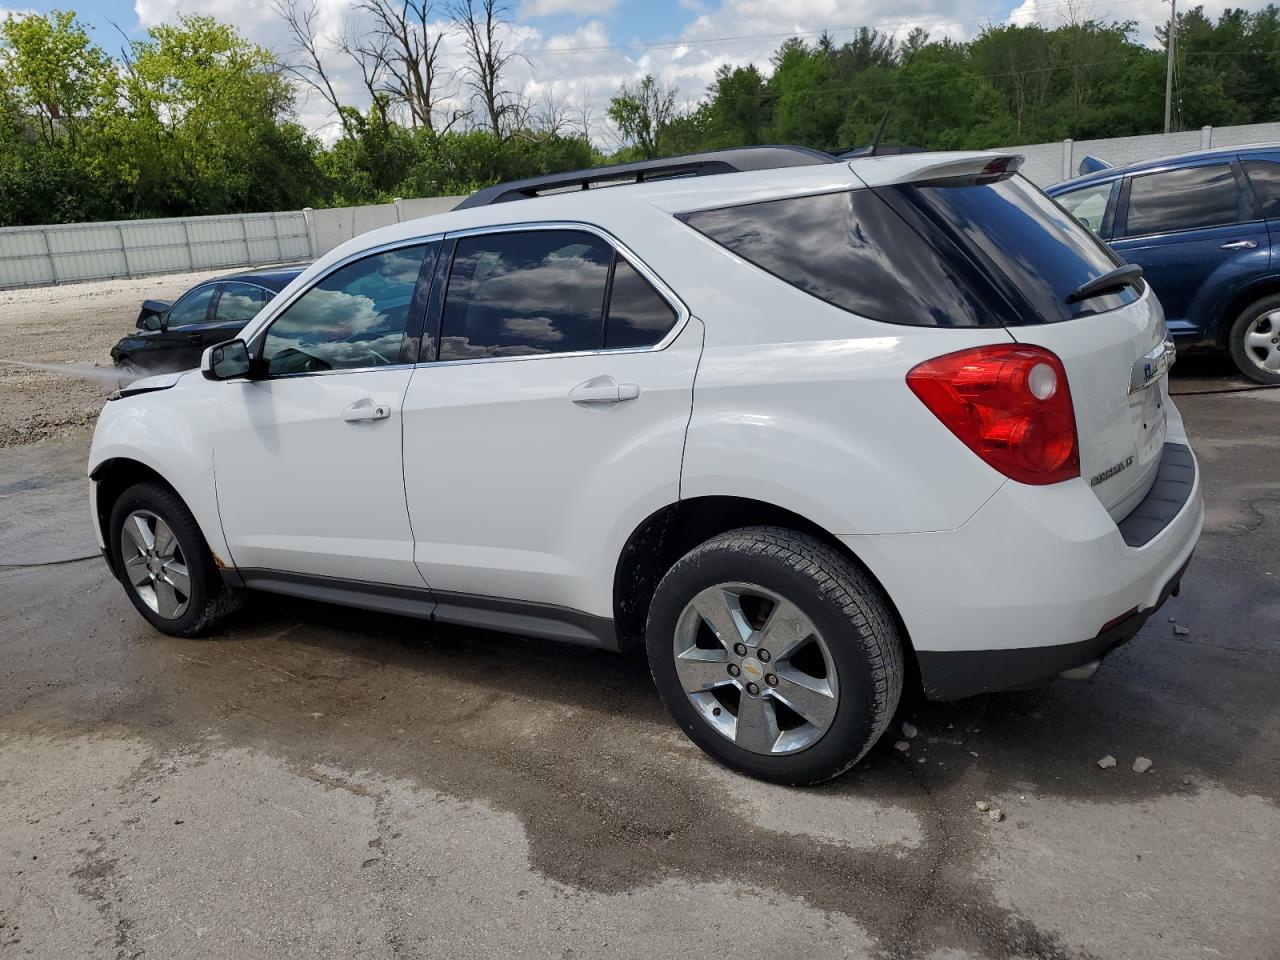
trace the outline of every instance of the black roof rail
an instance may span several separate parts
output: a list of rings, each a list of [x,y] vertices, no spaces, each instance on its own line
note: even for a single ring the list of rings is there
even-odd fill
[[[682,156],[614,165],[542,176],[500,184],[479,190],[461,201],[454,209],[458,210],[535,197],[546,194],[615,183],[632,183],[836,162],[831,154],[800,146],[756,146],[724,149]]]

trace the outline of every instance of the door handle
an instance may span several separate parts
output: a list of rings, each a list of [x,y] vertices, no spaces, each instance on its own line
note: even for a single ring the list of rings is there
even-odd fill
[[[1222,244],[1221,249],[1230,250],[1255,249],[1258,245],[1257,241],[1249,239],[1242,239]]]
[[[570,400],[576,404],[613,403],[636,399],[640,394],[639,384],[629,383],[620,383],[609,375],[594,378],[576,386],[569,393]]]
[[[351,423],[369,422],[388,418],[390,414],[390,406],[385,403],[375,403],[371,398],[363,398],[351,404],[342,410],[341,417],[344,422]]]

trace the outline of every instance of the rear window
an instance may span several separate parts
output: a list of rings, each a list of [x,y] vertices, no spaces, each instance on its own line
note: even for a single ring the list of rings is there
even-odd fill
[[[957,327],[992,326],[1001,322],[966,284],[958,271],[896,212],[870,189],[797,197],[695,212],[679,217],[690,226],[774,276],[834,305],[864,317],[897,324]]]
[[[984,271],[1014,306],[1009,323],[1052,322],[1113,309],[1136,300],[1142,291],[1129,287],[1115,293],[1068,305],[1067,297],[1083,284],[1116,268],[1122,262],[1073,216],[1022,177],[1016,176],[988,184],[904,185],[880,189],[893,202],[904,202],[922,211],[930,222],[940,225],[959,249],[977,254]]]

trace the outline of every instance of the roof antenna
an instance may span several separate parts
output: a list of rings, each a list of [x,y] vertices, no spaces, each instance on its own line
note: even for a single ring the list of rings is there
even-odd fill
[[[883,115],[877,127],[870,145],[867,156],[876,156],[885,127],[888,118],[893,106],[889,106]]]

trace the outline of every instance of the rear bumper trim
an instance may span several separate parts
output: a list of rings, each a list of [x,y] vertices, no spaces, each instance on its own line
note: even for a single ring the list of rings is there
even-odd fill
[[[1195,487],[1196,469],[1194,457],[1189,446],[1176,443],[1166,443],[1163,448],[1155,482],[1143,500],[1117,525],[1126,544],[1130,547],[1141,547],[1150,542],[1168,526],[1188,502]]]
[[[1099,661],[1133,638],[1146,622],[1180,586],[1180,581],[1190,562],[1189,558],[1166,584],[1154,605],[1134,613],[1091,638],[1073,643],[1046,646],[991,650],[937,651],[917,651],[917,658],[925,693],[929,699],[948,701],[990,692],[1031,688],[1045,684],[1058,676]],[[1091,679],[1096,668],[1080,675],[1069,679]]]

